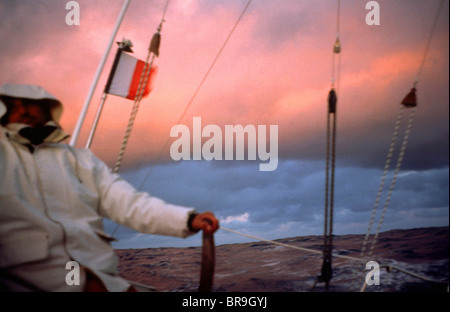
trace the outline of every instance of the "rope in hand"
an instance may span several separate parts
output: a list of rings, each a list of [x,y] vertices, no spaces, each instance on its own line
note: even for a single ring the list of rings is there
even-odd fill
[[[215,247],[213,234],[206,234],[203,230],[202,245],[202,264],[201,266],[199,292],[207,292],[212,290],[215,265]],[[213,61],[200,83],[179,119],[178,123],[180,123],[186,113],[212,70],[218,59],[238,25],[253,0],[249,0],[234,26]],[[137,112],[142,95],[140,95],[135,102],[126,132],[119,155],[114,172],[117,172],[124,154],[128,140]],[[153,170],[154,164],[153,164],[139,188],[140,191]],[[158,155],[157,160],[161,158],[162,153],[170,141],[169,137],[161,149]],[[138,93],[142,94],[151,69],[151,63],[149,69],[149,73],[145,75],[142,91]],[[167,7],[169,1],[167,1],[160,26],[158,29],[158,35],[166,13]],[[119,224],[117,224],[112,235],[117,231]],[[151,48],[148,53],[146,65],[147,66]],[[143,77],[142,75],[139,84],[141,87],[141,82]],[[152,64],[155,56],[155,53],[152,59]],[[143,75],[144,75],[145,70],[143,70]],[[139,86],[138,91],[141,90]]]

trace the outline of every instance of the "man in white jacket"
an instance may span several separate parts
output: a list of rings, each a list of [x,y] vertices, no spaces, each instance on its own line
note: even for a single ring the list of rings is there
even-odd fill
[[[33,290],[54,291],[86,291],[95,289],[109,291],[130,291],[130,284],[118,276],[118,258],[110,244],[112,238],[103,231],[103,216],[118,223],[144,233],[186,237],[200,230],[212,233],[218,229],[218,220],[209,212],[199,214],[192,208],[171,205],[146,193],[137,192],[130,184],[114,173],[88,149],[75,149],[63,142],[68,136],[58,124],[62,111],[62,103],[41,87],[29,85],[2,85],[0,89],[0,122],[5,135],[0,141],[0,290],[25,291]],[[66,278],[69,271],[65,265],[73,260],[80,265],[80,285],[68,285]]]

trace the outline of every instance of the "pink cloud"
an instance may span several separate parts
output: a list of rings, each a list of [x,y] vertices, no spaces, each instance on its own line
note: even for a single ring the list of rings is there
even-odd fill
[[[291,2],[278,5],[261,4],[255,1],[242,20],[182,122],[190,126],[193,116],[201,116],[206,124],[279,124],[280,150],[289,155],[305,155],[305,149],[323,136],[326,116],[326,98],[331,85],[332,47],[334,43],[336,15],[335,2],[292,6]],[[169,136],[170,129],[178,120],[243,8],[231,4],[206,11],[195,1],[174,1],[170,5],[162,31],[161,56],[155,60],[159,70],[153,92],[143,100],[126,155],[125,165],[154,160]],[[396,112],[396,103],[409,91],[421,60],[424,43],[428,34],[426,30],[419,36],[405,27],[399,30],[394,17],[388,17],[388,10],[382,11],[386,16],[381,28],[371,28],[364,23],[364,7],[346,5],[342,7],[341,35],[342,47],[342,68],[339,99],[339,124],[344,134],[359,129],[362,133],[381,123],[390,124]],[[70,133],[73,129],[122,3],[80,1],[82,12],[81,25],[77,28],[65,25],[62,18],[66,12],[58,6],[50,6],[52,16],[59,17],[42,21],[48,14],[45,9],[38,11],[40,15],[22,23],[22,30],[7,29],[19,36],[11,38],[6,31],[0,32],[3,41],[21,40],[26,49],[15,52],[15,62],[11,63],[11,54],[0,51],[2,63],[7,59],[6,72],[0,75],[2,83],[14,82],[42,84],[66,104],[62,124]],[[109,95],[98,129],[93,150],[110,164],[114,163],[131,110],[132,102]],[[136,58],[145,59],[149,42],[160,21],[163,3],[133,2],[116,39],[132,39]],[[448,64],[448,49],[443,51],[440,42],[448,42],[448,20],[439,24],[444,30],[444,37],[438,36],[431,48],[425,74],[427,79],[448,82],[448,72],[442,72],[440,68]],[[115,52],[115,45],[110,54],[77,145],[84,146]],[[20,6],[15,16],[30,16],[30,10]],[[438,100],[448,102],[448,90]],[[428,96],[433,92],[421,89],[421,96]],[[395,35],[405,44],[401,46],[395,44]],[[431,24],[428,18],[422,27],[428,29]],[[430,118],[439,118],[440,113],[433,113]],[[164,153],[162,158],[169,160],[169,153]],[[282,36],[283,29],[291,36]]]

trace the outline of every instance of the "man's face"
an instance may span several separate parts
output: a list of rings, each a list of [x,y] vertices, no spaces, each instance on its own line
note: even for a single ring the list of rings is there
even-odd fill
[[[33,101],[29,101],[21,99],[13,99],[12,104],[9,110],[9,116],[8,123],[21,123],[26,124],[32,127],[43,126],[48,120],[47,116],[44,112],[43,108],[37,103]]]

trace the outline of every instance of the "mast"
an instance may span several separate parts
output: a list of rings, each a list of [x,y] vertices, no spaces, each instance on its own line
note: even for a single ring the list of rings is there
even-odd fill
[[[74,130],[69,145],[74,146],[78,138],[80,131],[88,110],[93,94],[98,83],[99,78],[105,64],[113,43],[123,19],[128,7],[131,0],[124,0],[124,2],[121,11],[117,20],[110,39],[106,50],[104,54],[98,67],[89,91],[78,120]]]
[[[133,52],[131,48],[133,44],[128,40],[124,39],[120,42],[116,42],[119,46],[117,50],[115,58],[106,84],[103,93],[92,127],[86,144],[86,148],[90,148],[92,143],[93,138],[103,109],[114,75],[119,62],[120,57],[123,51],[126,52]]]

